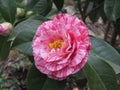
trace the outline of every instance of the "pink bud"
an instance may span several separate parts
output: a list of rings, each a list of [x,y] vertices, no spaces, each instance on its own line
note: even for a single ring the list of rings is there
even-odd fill
[[[1,23],[0,26],[0,35],[7,36],[5,35],[9,35],[12,28],[12,24],[7,22],[3,22],[5,23]]]
[[[77,87],[76,87],[74,88],[72,89],[74,90],[81,90]]]

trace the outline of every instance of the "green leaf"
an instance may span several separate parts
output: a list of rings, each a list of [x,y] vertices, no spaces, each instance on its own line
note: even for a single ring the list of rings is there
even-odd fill
[[[64,0],[53,0],[53,2],[54,2],[56,6],[59,11],[62,9],[64,2]]]
[[[29,55],[33,55],[32,54],[31,42],[36,31],[38,27],[42,22],[43,21],[33,20],[28,20],[24,21],[17,25],[14,29],[9,38],[9,41],[13,41],[12,48],[13,49],[21,51],[21,52]]]
[[[92,10],[88,12],[88,15],[93,22],[96,22],[101,16],[104,22],[105,20],[106,22],[106,16],[104,12],[104,4],[100,4],[102,5],[96,9],[92,11]],[[96,4],[93,5],[95,6],[100,3],[96,3]],[[91,8],[94,9],[96,7]],[[91,1],[90,3],[92,3]],[[89,8],[89,7],[88,6],[88,8]]]
[[[45,16],[47,14],[48,14],[52,7],[52,3],[51,0],[29,0],[26,8],[27,11],[30,10],[36,11],[38,14]]]
[[[55,15],[59,13],[57,9],[53,8],[52,8],[50,12],[45,16],[48,17]]]
[[[31,41],[38,27],[42,22],[43,21],[33,20],[26,20],[22,22],[15,27],[11,34],[9,38],[9,40],[16,40],[14,39],[18,38],[25,41]]]
[[[102,40],[95,38],[91,37],[92,47],[92,48],[91,52],[95,54],[93,55],[97,55],[95,56],[98,57],[98,58],[103,60],[108,63],[112,66],[116,73],[120,73],[120,54],[111,46],[107,43]]]
[[[104,11],[106,15],[108,18],[109,19],[115,21],[119,18],[120,18],[120,5],[119,7],[120,3],[120,0],[105,0],[104,5]]]
[[[83,70],[80,70],[80,71],[76,73],[73,75],[72,75],[78,87],[79,86],[81,88],[86,86],[87,82],[87,80],[84,74]]]
[[[33,65],[29,71],[27,77],[27,90],[64,90],[66,83],[65,85],[65,81],[58,81],[51,79],[47,78],[46,75],[42,74],[41,72],[37,70],[35,66]]]
[[[35,15],[28,18],[31,19],[44,21],[47,21],[49,19],[41,15]]]
[[[24,42],[26,43],[21,43],[19,46],[19,44],[13,47],[12,49],[17,50],[25,54],[32,56],[32,45],[31,47],[32,43],[30,42]]]
[[[10,49],[10,42],[7,41],[8,37],[0,36],[0,60],[5,60],[8,56]]]
[[[0,12],[4,19],[8,22],[14,23],[16,14],[16,4],[15,0],[0,0]]]
[[[27,90],[42,90],[42,88],[45,82],[47,77],[41,73],[41,72],[37,70],[35,66],[33,65],[30,69],[27,75],[26,83],[27,81],[26,85],[27,83]]]
[[[39,0],[28,0],[26,8],[27,12],[28,11],[32,10]]]
[[[59,81],[51,79],[48,78],[44,84],[43,88],[39,90],[64,90],[66,85],[66,82],[64,81]]]
[[[89,88],[90,86],[90,90],[117,90],[117,82],[115,73],[111,66],[107,63],[98,57],[93,53],[91,51],[91,54],[88,61],[85,66],[84,69],[84,71],[86,75],[88,82]]]

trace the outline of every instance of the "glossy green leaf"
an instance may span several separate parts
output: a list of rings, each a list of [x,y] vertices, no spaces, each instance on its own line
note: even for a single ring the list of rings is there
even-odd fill
[[[116,76],[114,71],[110,65],[100,58],[96,56],[97,55],[91,52],[91,54],[88,61],[85,66],[84,69],[84,71],[86,75],[88,82],[88,84],[90,88],[90,90],[117,90],[117,83]]]
[[[108,18],[109,19],[115,21],[119,18],[120,18],[120,0],[105,0],[104,5],[104,11],[106,15]]]
[[[95,38],[91,37],[92,47],[92,48],[91,52],[95,54],[93,55],[97,55],[95,56],[98,57],[98,58],[103,60],[108,63],[112,66],[116,73],[120,73],[120,54],[111,46],[107,43],[102,40]]]
[[[62,9],[64,2],[64,0],[53,0],[53,2],[54,2],[56,6],[59,11]]]
[[[9,41],[13,41],[12,48],[13,49],[19,50],[20,51],[26,54],[31,55],[32,55],[32,53],[31,42],[36,31],[38,27],[42,22],[43,21],[33,20],[27,20],[25,21],[24,21],[17,25],[14,29],[9,38]]]
[[[66,83],[65,85],[65,81],[58,81],[51,79],[47,78],[46,75],[42,74],[41,72],[37,70],[35,66],[34,67],[33,65],[29,71],[28,75],[27,76],[27,90],[64,90]]]
[[[30,10],[36,11],[37,13],[44,16],[44,15],[48,14],[52,7],[52,1],[50,0],[28,0],[28,3],[26,9],[27,11]]]
[[[0,60],[6,60],[6,59],[8,56],[10,49],[10,42],[7,41],[8,37],[0,36]]]
[[[16,4],[15,0],[0,0],[0,12],[4,19],[8,22],[14,23],[16,14]]]

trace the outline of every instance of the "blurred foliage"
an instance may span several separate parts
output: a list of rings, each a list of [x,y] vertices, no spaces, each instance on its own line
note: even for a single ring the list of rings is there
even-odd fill
[[[43,74],[38,71],[35,66],[30,64],[31,67],[28,72],[26,80],[27,90],[61,90],[65,89],[66,90],[70,88],[79,87],[85,87],[88,82],[88,87],[92,90],[117,90],[117,85],[116,74],[120,73],[120,55],[115,49],[116,38],[120,35],[120,0],[74,0],[72,1],[76,3],[75,7],[84,22],[86,23],[86,19],[89,18],[93,23],[97,22],[100,17],[104,22],[104,24],[109,23],[105,34],[105,41],[96,38],[91,36],[92,48],[90,54],[90,56],[87,63],[83,69],[68,80],[58,81],[47,78],[46,75]],[[26,60],[29,64],[28,58],[31,60],[34,65],[32,51],[31,42],[38,26],[45,21],[49,20],[55,15],[59,13],[67,13],[67,10],[65,10],[65,1],[63,0],[0,0],[0,22],[7,22],[5,21],[12,23],[14,27],[10,35],[8,36],[0,36],[0,60],[7,60],[10,51],[12,50],[16,50],[28,57],[23,60]],[[6,73],[0,73],[0,90],[5,90],[3,88],[9,83],[13,85],[9,90],[13,90],[15,89],[14,85],[18,84],[19,80],[15,78],[17,77],[11,78],[13,79],[6,80],[6,78],[8,74]],[[113,31],[112,36],[110,39],[111,43],[109,44],[106,42],[108,34],[108,33],[111,29],[110,25],[114,26],[112,27]],[[20,65],[17,63],[15,63],[11,65],[13,68],[20,69]],[[24,10],[22,11],[22,16],[17,14],[17,8],[20,8]],[[82,77],[81,75],[82,72]]]
[[[113,26],[114,31],[111,38],[111,45],[114,46],[115,46],[117,36],[119,36],[120,34],[119,22],[120,16],[120,6],[119,8],[120,1],[118,0],[76,0],[78,4],[78,7],[79,11],[82,16],[83,21],[85,21],[88,16],[89,18],[94,22],[92,23],[97,22],[98,19],[101,18],[103,18],[101,19],[105,22],[104,23],[110,22],[109,23],[113,25],[114,27]],[[108,27],[106,31],[105,37],[105,41],[107,36],[108,36],[108,32],[109,32],[111,28],[109,24]]]

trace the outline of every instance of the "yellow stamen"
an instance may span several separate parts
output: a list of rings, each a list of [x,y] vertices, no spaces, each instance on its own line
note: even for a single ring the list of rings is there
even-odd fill
[[[49,43],[50,50],[51,49],[60,49],[62,47],[63,43],[63,41],[59,40],[54,41],[53,43]]]

